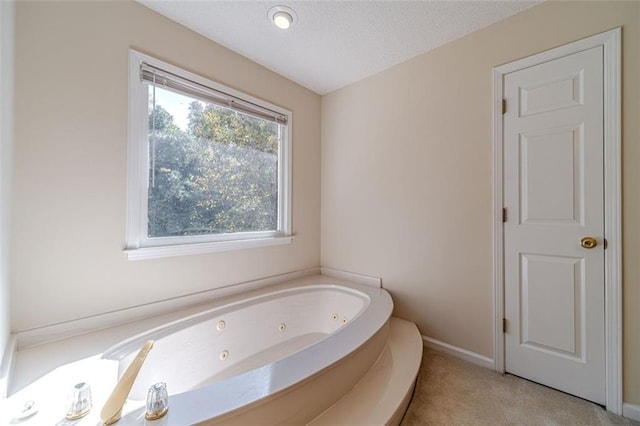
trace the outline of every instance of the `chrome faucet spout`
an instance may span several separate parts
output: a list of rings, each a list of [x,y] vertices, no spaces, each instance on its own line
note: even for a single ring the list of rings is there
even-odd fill
[[[130,392],[134,382],[149,352],[153,346],[153,341],[149,339],[140,350],[123,375],[116,385],[106,402],[101,412],[101,419],[104,425],[110,425],[118,421],[121,417],[122,409]]]

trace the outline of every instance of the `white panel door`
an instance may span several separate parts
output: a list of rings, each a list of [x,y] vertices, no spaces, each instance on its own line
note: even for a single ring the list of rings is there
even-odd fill
[[[505,75],[504,92],[507,108],[503,121],[504,143],[504,201],[508,216],[504,226],[505,262],[505,363],[506,371],[601,404],[605,403],[604,298],[603,131],[603,51],[601,46]],[[598,245],[589,249],[580,245],[584,237],[594,237]]]

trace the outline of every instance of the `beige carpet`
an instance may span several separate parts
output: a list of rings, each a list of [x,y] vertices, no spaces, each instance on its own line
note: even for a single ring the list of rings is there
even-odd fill
[[[402,422],[402,426],[421,425],[596,425],[640,425],[636,422],[612,414],[597,405],[511,375],[502,375],[494,371],[425,348],[414,397]]]

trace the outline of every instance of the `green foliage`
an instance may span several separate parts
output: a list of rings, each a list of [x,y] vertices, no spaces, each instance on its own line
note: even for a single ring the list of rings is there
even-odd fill
[[[211,139],[224,144],[235,144],[248,147],[272,154],[277,154],[278,143],[277,136],[277,124],[236,112],[230,109],[214,105],[207,105],[206,110],[199,101],[195,101],[190,104],[189,123],[189,132],[194,136],[200,138]]]
[[[148,209],[149,237],[179,236],[275,230],[277,226],[277,175],[278,125],[267,121],[217,106],[194,101],[189,106],[188,125],[185,131],[176,125],[172,116],[160,105],[156,105],[149,117],[150,175]]]

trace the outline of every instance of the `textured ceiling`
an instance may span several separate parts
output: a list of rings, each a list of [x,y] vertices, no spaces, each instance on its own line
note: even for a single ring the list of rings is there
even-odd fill
[[[234,51],[320,94],[325,94],[371,75],[535,5],[538,1],[298,1],[246,1],[138,0],[144,5]],[[287,31],[279,30],[267,19],[268,10],[274,5],[287,5],[297,13],[297,23]]]

